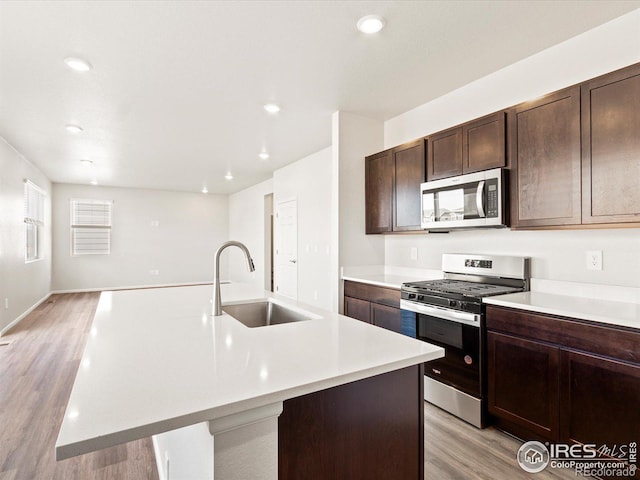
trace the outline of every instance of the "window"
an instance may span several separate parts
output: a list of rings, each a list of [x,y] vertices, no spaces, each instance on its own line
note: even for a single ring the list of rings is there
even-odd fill
[[[71,255],[99,254],[110,254],[112,203],[111,201],[80,199],[71,199]]]
[[[35,261],[43,258],[44,230],[44,204],[45,192],[29,180],[25,180],[24,197],[24,212],[25,234],[25,262]]]

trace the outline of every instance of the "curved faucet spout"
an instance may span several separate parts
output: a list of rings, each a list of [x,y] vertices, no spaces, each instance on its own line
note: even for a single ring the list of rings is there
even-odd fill
[[[212,304],[212,315],[217,316],[222,315],[222,310],[220,292],[220,285],[219,262],[222,251],[229,246],[235,246],[241,249],[245,255],[247,262],[249,271],[251,272],[255,271],[255,267],[249,251],[245,245],[237,241],[228,241],[221,245],[217,250],[214,257],[214,288]]]

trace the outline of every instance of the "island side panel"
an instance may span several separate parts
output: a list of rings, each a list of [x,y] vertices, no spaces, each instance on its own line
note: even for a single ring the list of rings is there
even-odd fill
[[[331,478],[342,478],[376,480],[422,480],[424,476],[424,426],[423,365],[409,367],[284,401],[283,413],[279,418],[279,480],[325,480]]]

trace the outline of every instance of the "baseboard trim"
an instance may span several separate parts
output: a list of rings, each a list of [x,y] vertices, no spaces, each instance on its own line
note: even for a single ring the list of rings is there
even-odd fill
[[[51,296],[52,292],[48,293],[23,313],[1,330],[0,331],[0,338],[4,335],[14,327],[22,320],[36,309],[40,305],[44,302]]]
[[[160,288],[166,288],[188,286],[213,285],[212,282],[188,282],[186,283],[176,283],[166,284],[148,285],[126,286],[113,287],[91,288],[60,290],[55,290],[50,293],[52,294],[80,293],[110,291],[143,289]]]

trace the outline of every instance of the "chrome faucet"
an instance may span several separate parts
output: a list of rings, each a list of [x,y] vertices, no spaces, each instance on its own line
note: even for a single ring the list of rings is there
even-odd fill
[[[218,316],[222,315],[222,311],[220,291],[220,285],[219,262],[222,251],[229,246],[235,246],[241,249],[244,253],[246,257],[249,271],[251,272],[255,271],[255,267],[249,251],[245,245],[236,241],[228,241],[219,247],[215,254],[214,261],[214,287],[212,307],[212,316]]]

